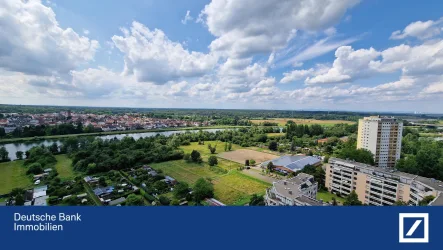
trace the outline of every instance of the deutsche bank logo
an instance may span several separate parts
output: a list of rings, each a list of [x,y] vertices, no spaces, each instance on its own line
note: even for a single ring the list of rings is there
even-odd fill
[[[429,213],[399,213],[399,243],[429,243]]]

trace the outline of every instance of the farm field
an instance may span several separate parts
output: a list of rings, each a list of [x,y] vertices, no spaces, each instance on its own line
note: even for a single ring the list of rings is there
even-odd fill
[[[191,186],[200,178],[211,178],[212,182],[214,185],[214,190],[215,198],[228,205],[243,205],[249,201],[250,195],[257,193],[264,194],[265,190],[270,184],[245,175],[233,169],[226,174],[221,174],[211,171],[209,167],[204,162],[203,164],[189,163],[183,160],[178,160],[176,161],[171,161],[160,163],[151,164],[150,166],[158,170],[162,170],[165,175],[169,175],[178,180],[186,182]],[[221,164],[219,163],[219,167],[226,168]],[[230,163],[236,165],[236,169],[239,165],[235,163]]]
[[[57,160],[55,167],[58,173],[60,178],[70,178],[75,176],[75,174],[72,167],[72,161],[71,159],[67,157],[68,156],[64,154],[62,155],[56,155],[55,157]]]
[[[277,119],[257,120],[251,120],[251,122],[255,124],[259,124],[265,122],[279,123],[279,126],[284,126],[287,122],[288,121],[293,121],[297,124],[308,125],[317,124],[327,126],[332,126],[336,124],[344,123],[347,124],[355,124],[356,122],[341,120],[326,120],[306,119],[302,119],[282,118],[275,118]]]
[[[278,157],[277,155],[260,152],[254,150],[246,149],[238,149],[238,150],[227,152],[220,153],[218,156],[219,157],[242,164],[244,164],[245,160],[249,160],[254,159],[256,162],[258,164],[265,161],[273,159]]]
[[[24,160],[15,161],[0,163],[0,194],[4,194],[9,193],[12,189],[17,188],[23,188],[32,185],[31,179],[26,175],[26,168],[22,166]]]

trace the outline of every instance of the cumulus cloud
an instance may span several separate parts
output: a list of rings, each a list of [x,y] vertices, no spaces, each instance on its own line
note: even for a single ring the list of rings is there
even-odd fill
[[[63,29],[58,24],[55,14],[51,8],[45,6],[38,0],[23,1],[9,0],[2,1],[2,9],[0,12],[0,37],[0,67],[9,71],[23,72],[27,74],[38,75],[66,74],[81,64],[93,60],[96,51],[99,47],[99,42],[80,35],[70,28]]]
[[[339,1],[327,0],[316,1],[306,0],[295,1],[289,0],[256,1],[252,0],[239,1],[231,0],[212,0],[202,11],[200,15],[200,20],[203,20],[211,34],[217,37],[210,45],[211,50],[234,57],[249,57],[257,53],[268,53],[284,47],[290,39],[294,37],[296,30],[317,31],[326,29],[337,23],[347,10],[357,4],[359,0],[343,0]]]
[[[181,20],[181,23],[186,25],[188,21],[192,21],[193,19],[193,18],[190,14],[190,13],[189,9],[186,13],[185,17]]]
[[[319,74],[313,77],[308,77],[304,83],[310,84],[325,83],[339,83],[349,81],[354,77],[361,77],[365,76],[371,72],[371,68],[368,68],[368,64],[373,60],[380,56],[380,52],[379,52],[372,48],[368,49],[364,49],[356,50],[349,46],[342,46],[336,50],[335,54],[336,58],[331,68],[325,73]]]
[[[409,25],[405,27],[403,31],[398,30],[393,32],[391,35],[390,39],[404,39],[408,37],[414,37],[420,39],[425,39],[433,37],[440,34],[442,32],[442,28],[443,18],[436,21],[431,20],[425,21],[418,21],[410,23]]]
[[[170,41],[163,31],[157,29],[151,30],[142,24],[137,22],[133,22],[130,30],[122,29],[124,36],[113,36],[112,39],[115,45],[124,55],[124,59],[125,65],[124,74],[129,75],[134,74],[139,82],[152,82],[158,84],[163,84],[169,81],[173,81],[183,77],[194,77],[201,76],[212,70],[217,63],[217,57],[211,54],[206,54],[199,52],[185,50],[180,43]]]

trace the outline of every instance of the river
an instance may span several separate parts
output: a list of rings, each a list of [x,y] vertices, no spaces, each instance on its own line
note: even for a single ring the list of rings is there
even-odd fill
[[[53,140],[46,140],[23,142],[3,144],[0,144],[0,147],[4,146],[9,153],[9,158],[12,160],[18,159],[16,157],[16,152],[19,151],[25,152],[33,147],[42,145],[49,146],[55,142],[59,145],[61,145],[61,141],[57,139]],[[151,132],[137,133],[121,134],[117,134],[98,136],[94,136],[103,139],[103,140],[116,138],[121,139],[127,136],[131,137],[137,140],[137,139],[146,137],[150,137],[154,136],[158,134],[168,136],[175,134],[189,132],[193,133],[201,131],[197,129],[195,130],[181,130],[173,131]],[[205,129],[202,131],[212,132],[221,131],[226,129]]]

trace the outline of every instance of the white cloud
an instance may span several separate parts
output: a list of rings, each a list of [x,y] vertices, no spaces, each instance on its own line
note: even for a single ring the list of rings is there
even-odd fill
[[[335,54],[336,58],[334,62],[332,67],[325,73],[319,74],[313,77],[308,77],[304,83],[310,84],[325,83],[339,83],[349,81],[351,81],[353,77],[362,77],[366,76],[372,72],[372,68],[368,68],[369,63],[373,60],[380,56],[380,52],[379,52],[372,48],[368,49],[353,50],[351,46],[342,46],[336,50]]]
[[[311,76],[323,74],[327,72],[328,71],[328,67],[324,65],[320,64],[317,64],[315,68],[311,68],[306,70],[294,70],[290,72],[287,72],[283,73],[284,77],[280,80],[280,83],[288,83],[304,79]]]
[[[358,3],[358,0],[347,0],[337,1],[329,0],[313,1],[309,0],[291,1],[282,1],[278,0],[266,1],[244,0],[246,1],[226,0],[213,0],[211,3],[205,6],[200,15],[200,20],[203,20],[212,34],[217,37],[210,45],[211,50],[226,55],[233,57],[249,57],[257,53],[269,53],[284,48],[289,40],[294,37],[296,30],[317,31],[326,29],[337,23],[346,11]]]
[[[354,42],[358,40],[358,38],[350,38],[342,40],[336,41],[330,41],[331,39],[327,37],[311,45],[304,49],[299,53],[292,57],[288,59],[286,59],[279,63],[282,66],[293,65],[297,65],[302,62],[308,60],[312,59],[327,53],[342,46],[347,45]]]
[[[184,19],[181,20],[182,24],[185,24],[186,25],[188,21],[192,21],[193,19],[194,18],[190,15],[190,11],[188,9],[186,13],[186,14],[184,18]]]
[[[162,31],[157,29],[151,30],[142,24],[134,21],[130,30],[122,29],[124,36],[113,36],[112,39],[116,46],[124,55],[125,69],[123,73],[127,75],[134,74],[139,82],[152,82],[158,84],[163,84],[169,81],[173,81],[183,77],[194,77],[201,76],[212,70],[217,63],[217,57],[211,54],[205,54],[200,52],[188,51],[179,43],[170,41]]]
[[[438,82],[440,83],[434,83],[430,85],[424,89],[423,88],[422,94],[443,94],[443,82]]]
[[[442,31],[442,25],[443,19],[440,19],[436,21],[431,20],[423,22],[424,21],[418,21],[411,23],[407,26],[405,28],[403,31],[398,30],[393,32],[391,35],[390,39],[403,39],[407,37],[414,37],[420,39],[425,39],[433,37],[440,34]]]
[[[83,29],[83,34],[88,35],[90,34],[90,31],[86,29]]]
[[[41,2],[36,0],[28,1],[4,0],[0,12],[0,51],[0,67],[9,71],[13,71],[36,75],[68,74],[70,70],[74,69],[83,63],[93,60],[96,50],[100,47],[98,42],[79,35],[73,29],[69,28],[64,29],[59,26],[55,14],[51,8],[44,6]]]

